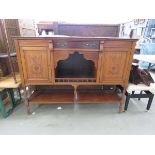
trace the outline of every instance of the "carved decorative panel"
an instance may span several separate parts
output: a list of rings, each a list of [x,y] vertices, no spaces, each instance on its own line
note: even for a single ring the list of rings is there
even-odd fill
[[[42,61],[44,60],[44,56],[42,55],[33,55],[35,56],[32,55],[30,60],[29,63],[30,65],[31,63],[31,72],[34,77],[43,76],[42,74],[43,72],[43,68],[41,64],[44,63]]]
[[[51,74],[50,63],[51,65],[50,58],[50,54],[48,50],[46,48],[42,47],[23,47],[22,54],[24,58],[22,64],[23,62],[24,75],[25,76],[28,83],[32,81],[44,81],[42,82],[48,81],[46,82],[51,81]]]
[[[108,52],[103,52],[102,58],[101,69],[101,73],[100,82],[105,81],[123,81],[126,70],[126,66],[125,65],[128,61],[127,54],[128,56],[127,52],[110,52],[106,51]]]

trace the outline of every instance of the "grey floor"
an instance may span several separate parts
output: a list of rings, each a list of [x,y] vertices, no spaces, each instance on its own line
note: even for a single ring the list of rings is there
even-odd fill
[[[118,105],[116,104],[87,104],[67,105],[44,105],[32,107],[33,111],[34,111],[32,115],[27,115],[23,103],[19,105],[9,117],[5,119],[0,116],[0,135],[7,134],[50,134],[93,134],[129,134],[127,135],[134,134],[155,134],[155,103],[154,105],[155,100],[153,101],[151,109],[149,112],[145,112],[147,102],[147,98],[140,101],[136,99],[131,99],[127,112],[121,114],[117,113],[118,109]],[[63,109],[58,109],[59,106]]]

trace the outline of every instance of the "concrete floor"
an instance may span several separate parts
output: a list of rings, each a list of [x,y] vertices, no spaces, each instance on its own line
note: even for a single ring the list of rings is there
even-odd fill
[[[12,114],[8,118],[4,119],[0,116],[0,135],[7,134],[40,134],[99,134],[155,134],[155,99],[152,104],[150,112],[145,112],[146,104],[148,99],[143,99],[141,102],[136,99],[131,99],[127,112],[121,114],[117,113],[118,108],[118,104],[88,104],[68,105],[61,105],[61,110],[57,109],[60,105],[44,105],[32,107],[34,113],[31,115],[26,115],[25,108],[23,104],[18,105]]]

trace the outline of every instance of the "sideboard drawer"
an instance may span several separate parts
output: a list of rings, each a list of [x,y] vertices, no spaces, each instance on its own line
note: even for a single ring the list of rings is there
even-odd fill
[[[132,42],[130,41],[131,42],[127,41],[123,41],[119,40],[120,41],[111,40],[113,41],[104,41],[104,48],[125,48],[130,49],[132,46]]]
[[[99,41],[60,41],[58,42],[54,42],[54,48],[69,48],[73,49],[77,48],[82,49],[99,49]]]

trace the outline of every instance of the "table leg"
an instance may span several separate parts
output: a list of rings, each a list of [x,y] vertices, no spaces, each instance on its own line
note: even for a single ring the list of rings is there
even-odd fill
[[[74,86],[74,103],[77,103],[78,97],[77,90],[77,86]]]
[[[122,98],[120,102],[119,109],[119,113],[123,112],[123,107],[125,100],[124,101],[125,96],[126,88],[123,88],[122,94]]]
[[[30,108],[28,98],[28,96],[27,91],[25,86],[24,88],[24,100],[27,112],[27,114],[30,114]]]

